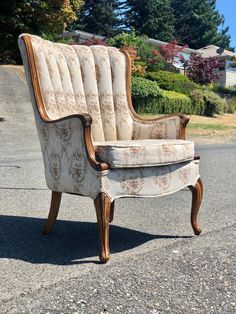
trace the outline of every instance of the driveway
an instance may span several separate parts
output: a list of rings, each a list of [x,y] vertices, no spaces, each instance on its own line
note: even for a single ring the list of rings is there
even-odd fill
[[[236,313],[235,279],[236,265],[235,257],[236,219],[236,144],[197,146],[196,150],[201,156],[201,174],[204,185],[204,199],[201,210],[201,224],[203,231],[201,236],[195,237],[190,226],[189,217],[191,202],[191,192],[187,189],[166,197],[149,199],[125,199],[116,201],[114,221],[111,226],[111,258],[109,263],[105,265],[98,264],[96,216],[92,200],[78,196],[64,195],[59,215],[54,231],[50,236],[42,236],[41,231],[49,208],[50,194],[44,180],[44,171],[39,144],[33,120],[33,115],[24,81],[18,77],[12,69],[0,67],[0,116],[5,118],[6,122],[0,122],[0,276],[0,313]]]

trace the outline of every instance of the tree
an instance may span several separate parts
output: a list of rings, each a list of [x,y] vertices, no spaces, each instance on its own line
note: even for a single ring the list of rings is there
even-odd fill
[[[227,26],[225,26],[225,19],[223,15],[220,17],[222,18],[222,22],[219,28],[218,36],[217,45],[223,48],[228,49],[234,51],[234,48],[230,47],[231,37],[228,32],[229,32],[229,27]]]
[[[73,21],[77,18],[77,12],[83,4],[82,0],[51,0],[47,1],[31,0],[16,0],[12,1],[0,1],[0,39],[1,43],[0,48],[0,63],[17,63],[21,62],[19,50],[17,44],[17,40],[19,35],[24,32],[27,32],[41,35],[43,33],[60,33]]]
[[[37,23],[38,33],[55,33],[59,34],[63,32],[66,28],[71,23],[77,19],[77,14],[83,4],[83,0],[51,0],[45,1],[31,0],[31,4],[35,12],[35,16]]]
[[[175,39],[170,42],[161,46],[160,48],[160,52],[161,54],[164,58],[167,63],[173,64],[176,57],[180,57],[181,56],[180,52],[184,50],[187,46],[188,45],[183,46],[179,46],[177,40]]]
[[[128,28],[132,27],[140,34],[144,34],[152,38],[165,41],[171,41],[174,37],[174,14],[170,4],[171,0],[149,0],[145,1],[139,0],[127,0],[126,6],[127,8],[125,23]]]
[[[119,1],[115,0],[86,0],[82,11],[79,15],[79,23],[77,26],[78,28],[91,33],[108,37],[116,34],[120,22],[118,16]]]
[[[17,39],[20,33],[28,32],[32,29],[33,19],[33,10],[30,4],[30,0],[20,0],[16,1],[0,1],[0,43],[1,41],[0,50],[0,63],[11,63],[15,61],[13,60],[19,61],[20,59],[19,53],[17,45]]]
[[[216,8],[216,0],[171,0],[171,6],[174,11],[175,15],[175,35],[177,39],[180,44],[187,44],[190,48],[198,49],[210,44],[221,46],[223,45],[223,48],[229,48],[230,42],[230,35],[228,35],[228,28],[224,26],[224,17],[220,15]],[[220,25],[221,27],[221,31],[218,31]]]
[[[180,61],[184,63],[186,68],[187,68],[187,76],[195,82],[199,84],[207,85],[219,79],[219,75],[217,74],[215,70],[220,67],[219,66],[219,61],[215,58],[203,58],[200,56],[192,54],[189,60],[187,60],[183,57],[184,56],[180,57]]]

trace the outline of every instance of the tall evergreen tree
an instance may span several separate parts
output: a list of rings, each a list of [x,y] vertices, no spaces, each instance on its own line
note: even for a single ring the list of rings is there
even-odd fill
[[[119,20],[117,11],[119,7],[119,1],[115,0],[86,0],[82,11],[79,17],[79,23],[76,27],[83,30],[94,34],[107,36],[111,36],[117,33],[117,30],[119,26]]]
[[[222,16],[222,23],[221,23],[218,35],[217,45],[226,49],[228,49],[234,51],[234,48],[230,47],[231,37],[229,33],[229,27],[227,26],[225,26],[225,19],[223,15]]]
[[[222,44],[224,48],[229,48],[230,42],[230,35],[228,35],[228,28],[224,28],[224,19],[216,9],[216,0],[172,0],[171,3],[175,16],[175,36],[178,40],[180,44],[188,44],[189,47],[197,49],[205,46],[211,44],[222,46]],[[220,25],[223,26],[220,32],[218,31]]]
[[[133,27],[139,34],[144,34],[152,38],[165,41],[169,41],[174,38],[174,16],[173,11],[170,4],[171,0],[127,0],[126,3],[127,8],[126,17],[126,26],[129,28]]]

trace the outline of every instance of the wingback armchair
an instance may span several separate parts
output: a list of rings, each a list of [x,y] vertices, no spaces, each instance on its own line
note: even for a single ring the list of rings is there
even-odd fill
[[[97,215],[99,239],[99,256],[102,263],[107,262],[110,254],[109,245],[109,223],[113,220],[114,208],[114,200],[123,197],[154,197],[174,193],[188,186],[192,192],[192,199],[191,222],[194,233],[198,235],[201,231],[197,220],[203,192],[202,183],[199,176],[199,158],[194,155],[194,146],[193,142],[185,140],[185,129],[189,120],[186,116],[179,114],[149,120],[140,118],[135,112],[132,106],[131,95],[131,64],[129,56],[126,52],[113,47],[97,46],[68,45],[50,42],[29,34],[22,34],[19,39],[19,44],[32,103],[44,162],[46,182],[48,187],[52,192],[51,205],[47,222],[44,229],[45,235],[50,233],[56,220],[60,204],[62,193],[68,193],[86,196],[94,200]]]

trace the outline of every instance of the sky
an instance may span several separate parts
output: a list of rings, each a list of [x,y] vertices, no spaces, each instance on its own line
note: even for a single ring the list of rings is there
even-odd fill
[[[223,14],[225,18],[225,25],[228,26],[229,26],[229,32],[231,36],[231,46],[236,48],[236,0],[217,0],[216,2],[217,4],[217,8],[220,14]]]

